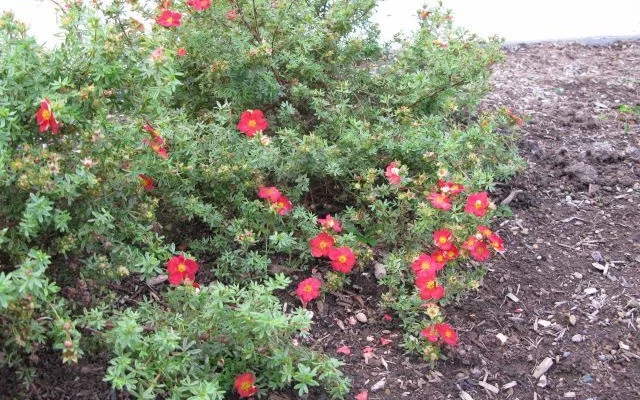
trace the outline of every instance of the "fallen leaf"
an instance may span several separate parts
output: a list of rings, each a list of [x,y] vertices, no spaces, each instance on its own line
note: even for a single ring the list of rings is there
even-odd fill
[[[365,390],[355,396],[355,399],[358,400],[368,400],[368,391]]]
[[[350,348],[345,345],[343,345],[337,349],[337,353],[339,354],[350,355],[351,353],[351,352]]]
[[[380,341],[381,345],[387,345],[393,342],[392,341],[392,340],[382,337],[381,336]]]

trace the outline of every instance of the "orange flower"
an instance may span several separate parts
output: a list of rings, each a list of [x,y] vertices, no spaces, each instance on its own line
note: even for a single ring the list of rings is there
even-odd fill
[[[57,122],[53,113],[49,99],[45,98],[41,103],[40,109],[36,113],[36,119],[39,126],[39,130],[41,133],[47,131],[50,127],[54,134],[58,134],[59,123]]]
[[[145,190],[150,191],[154,189],[155,189],[154,182],[152,178],[145,174],[139,174],[139,178],[144,189]]]
[[[491,237],[489,236],[493,235],[493,231],[487,227],[483,225],[479,225],[477,228],[477,231],[478,233],[486,238]]]
[[[481,217],[485,215],[489,204],[488,200],[488,196],[486,192],[479,192],[471,195],[467,198],[467,202],[465,206],[465,212],[472,214],[478,217]]]
[[[452,207],[451,200],[447,195],[440,193],[435,192],[428,195],[427,198],[431,203],[434,208],[450,211]]]
[[[145,139],[144,138],[143,143],[150,146],[158,155],[164,159],[168,159],[169,157],[168,153],[166,149],[164,140],[161,136],[157,135],[153,136],[151,140]]]
[[[195,282],[195,275],[198,270],[198,265],[195,260],[186,258],[182,255],[178,255],[172,257],[167,264],[167,271],[170,284],[175,285],[179,285],[186,281]]]
[[[349,247],[342,247],[338,248],[330,248],[328,255],[331,261],[332,268],[337,271],[345,273],[349,273],[352,269],[356,261],[356,257],[353,252]]]
[[[342,228],[341,223],[340,221],[333,218],[332,218],[330,214],[327,214],[324,219],[318,218],[317,220],[322,226],[324,228],[328,230],[332,229],[335,233],[341,232]]]
[[[309,245],[310,243],[311,251],[312,255],[317,258],[329,255],[329,250],[333,247],[335,242],[332,236],[324,232],[322,232],[310,240]]]
[[[456,345],[458,342],[458,336],[455,330],[449,324],[445,323],[436,324],[436,328],[440,336],[446,344],[451,345]]]
[[[269,187],[261,186],[258,193],[258,197],[262,199],[266,199],[271,202],[276,202],[282,195],[280,191],[275,187]]]
[[[165,9],[157,18],[157,23],[162,26],[166,28],[177,27],[181,25],[181,19],[182,15],[178,12],[170,11],[172,10]]]
[[[459,252],[458,248],[454,245],[450,245],[452,246],[445,250],[444,251],[444,255],[446,259],[447,263],[449,261],[455,260],[459,256]]]
[[[253,396],[258,393],[258,389],[255,385],[256,377],[251,373],[244,373],[244,374],[237,376],[234,382],[234,387],[237,391],[241,399],[242,398],[248,398]]]
[[[264,117],[263,111],[257,110],[247,110],[242,113],[237,128],[243,133],[247,136],[251,137],[255,136],[257,132],[266,130],[268,127],[268,121]]]
[[[444,250],[448,250],[453,244],[453,235],[451,231],[447,229],[442,229],[434,231],[433,236],[434,242],[437,247]]]
[[[470,251],[473,250],[479,241],[477,237],[476,239],[476,236],[470,236],[463,242],[462,247],[463,248]]]
[[[322,283],[318,278],[311,277],[304,280],[299,283],[295,292],[298,297],[300,298],[303,303],[308,303],[308,302],[317,298],[320,296],[320,290]]]

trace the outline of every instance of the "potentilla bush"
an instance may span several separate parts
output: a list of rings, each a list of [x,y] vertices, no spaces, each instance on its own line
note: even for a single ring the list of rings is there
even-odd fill
[[[480,286],[484,270],[480,264],[504,249],[501,238],[489,228],[492,219],[508,211],[494,205],[489,192],[496,181],[510,177],[520,166],[510,129],[523,121],[509,109],[482,115],[475,109],[486,89],[491,65],[503,59],[496,40],[485,41],[452,26],[452,16],[440,9],[419,11],[420,28],[414,36],[381,44],[376,25],[370,22],[376,0],[325,1],[197,0],[152,2],[114,0],[85,2],[61,1],[60,17],[65,39],[59,47],[46,51],[25,34],[25,27],[6,13],[0,20],[0,202],[0,320],[3,362],[23,369],[27,384],[39,350],[46,342],[61,350],[64,361],[75,362],[88,347],[108,349],[114,353],[106,378],[114,387],[143,398],[219,398],[232,391],[246,398],[291,385],[301,394],[320,384],[335,399],[349,391],[337,361],[298,344],[313,329],[306,309],[315,299],[349,287],[351,275],[381,264],[382,305],[399,318],[405,330],[404,348],[434,361],[441,357],[440,345],[454,345],[460,340],[441,307]],[[153,296],[122,305],[118,298],[132,281],[153,289]],[[284,298],[295,294],[303,308],[283,308],[273,292]]]

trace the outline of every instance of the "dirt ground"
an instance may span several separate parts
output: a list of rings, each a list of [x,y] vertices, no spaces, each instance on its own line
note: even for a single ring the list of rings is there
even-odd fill
[[[340,296],[328,296],[323,310],[316,310],[314,331],[309,343],[345,361],[344,370],[352,380],[353,395],[368,389],[370,399],[532,399],[627,400],[640,399],[640,222],[640,118],[619,112],[621,105],[640,105],[640,41],[602,46],[585,46],[577,44],[539,44],[508,48],[506,62],[498,66],[492,78],[493,89],[482,105],[486,109],[510,106],[527,121],[521,130],[520,152],[530,166],[508,184],[500,185],[491,196],[498,202],[514,192],[513,217],[496,223],[494,227],[504,239],[508,250],[504,258],[495,257],[481,288],[459,306],[449,306],[445,312],[459,331],[461,344],[445,352],[449,360],[439,362],[433,370],[419,358],[406,356],[398,346],[402,334],[393,321],[383,321],[384,310],[377,309],[380,293],[371,270],[353,276],[353,291],[346,291]],[[11,374],[0,374],[0,387],[11,387],[15,398],[52,399],[114,399],[127,397],[112,391],[101,380],[108,356],[83,359],[78,366],[60,366],[57,357],[43,356],[38,362],[41,371],[32,390],[21,394]],[[338,355],[336,349],[344,344],[351,348],[351,355]],[[294,399],[292,394],[269,394],[272,400]],[[366,364],[362,349],[372,346],[373,354]],[[352,320],[359,311],[367,316],[366,324]],[[323,394],[313,394],[309,399],[325,399]],[[380,343],[380,337],[393,341],[385,346]]]

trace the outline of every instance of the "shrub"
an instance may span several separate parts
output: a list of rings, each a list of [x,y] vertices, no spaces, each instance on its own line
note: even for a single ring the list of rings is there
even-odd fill
[[[421,11],[421,28],[412,39],[397,38],[395,46],[379,43],[377,27],[369,21],[376,1],[175,1],[152,7],[136,1],[113,0],[89,5],[67,0],[60,18],[65,32],[64,43],[52,50],[43,50],[8,13],[0,18],[0,166],[0,226],[0,302],[4,363],[17,366],[48,340],[73,363],[94,340],[115,353],[105,379],[138,397],[217,398],[234,389],[249,396],[254,390],[292,385],[302,394],[321,383],[332,397],[340,398],[349,390],[335,360],[295,343],[310,330],[310,316],[302,309],[283,311],[272,291],[296,291],[304,307],[320,295],[343,289],[353,269],[368,269],[377,261],[385,265],[383,304],[398,313],[406,330],[404,346],[433,361],[439,357],[438,342],[455,343],[456,334],[439,308],[480,284],[483,271],[477,262],[490,256],[490,247],[502,252],[500,239],[486,228],[494,217],[506,211],[493,206],[486,194],[496,180],[508,178],[520,166],[507,127],[522,122],[511,111],[479,115],[475,108],[487,88],[488,67],[502,59],[497,40],[486,41],[452,27],[450,16],[441,10]],[[147,279],[162,282],[167,271],[172,287],[121,310],[113,286]],[[305,280],[297,283],[274,272],[302,270]],[[437,264],[438,275],[415,266],[431,260]],[[315,277],[308,278],[311,265],[319,266]],[[184,264],[187,259],[199,260],[198,268]]]

